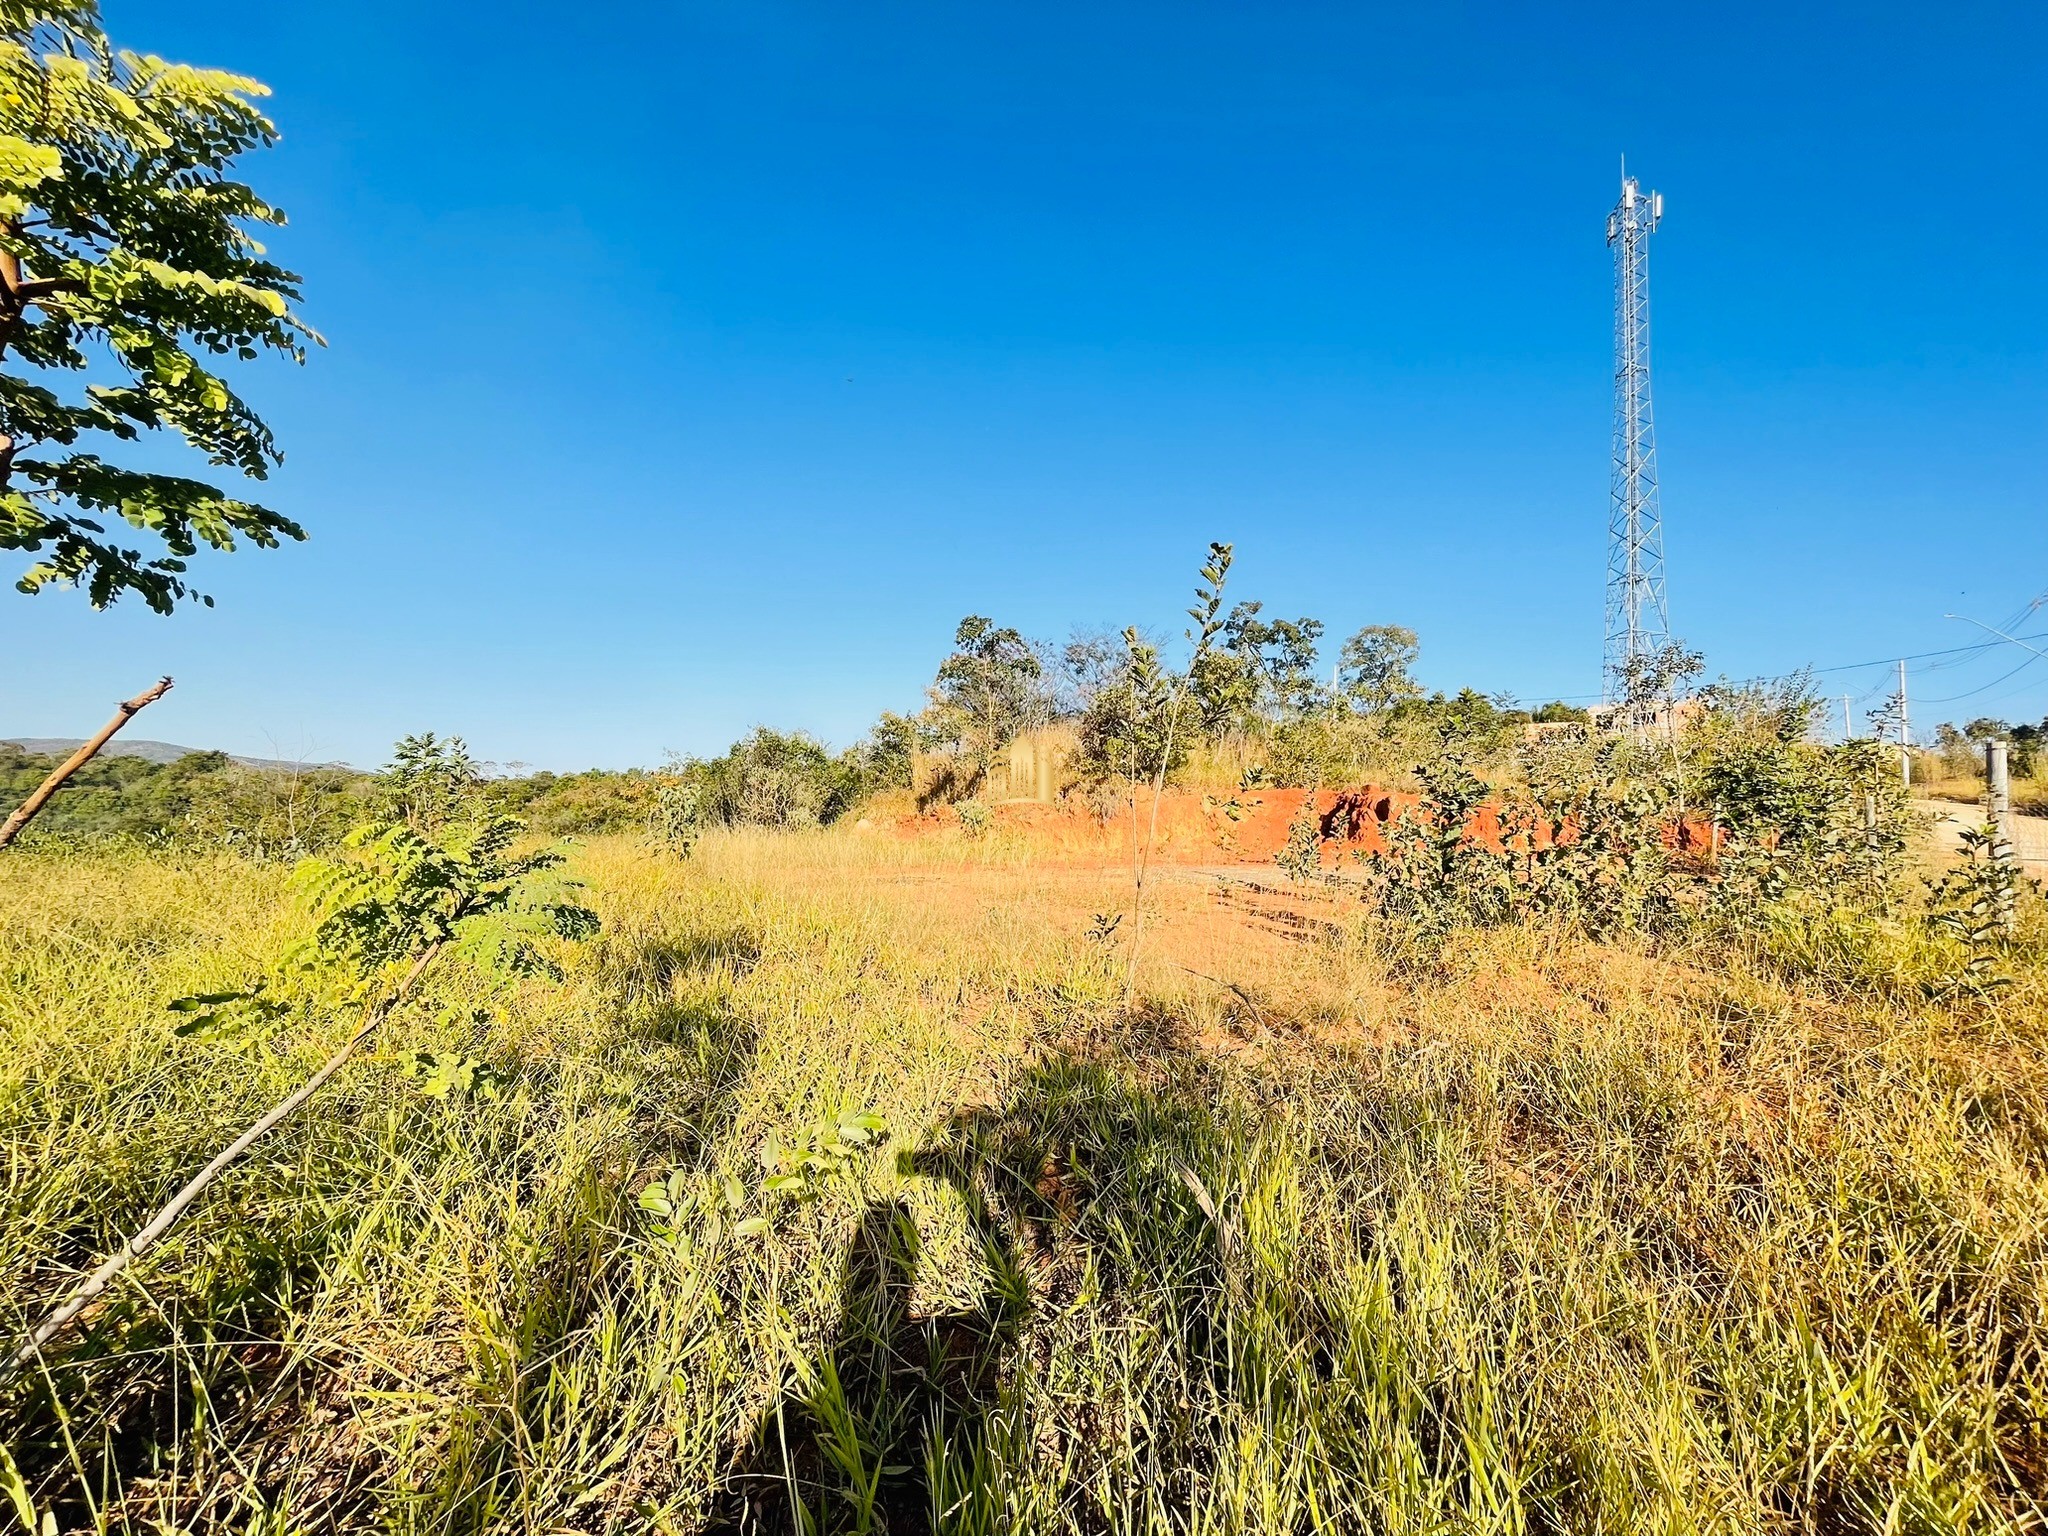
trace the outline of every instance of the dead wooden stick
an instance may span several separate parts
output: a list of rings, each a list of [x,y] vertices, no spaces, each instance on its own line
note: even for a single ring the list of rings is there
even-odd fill
[[[377,1029],[393,1007],[404,999],[443,945],[437,942],[419,957],[391,997],[373,1007],[364,1023],[302,1086],[272,1108],[215,1157],[113,1255],[72,1291],[69,1297],[39,1324],[0,1371],[1,1378],[25,1367],[37,1359],[43,1345],[74,1320],[173,1225],[182,1213],[231,1165],[261,1137],[305,1103]]]
[[[173,679],[166,676],[150,689],[120,704],[114,717],[92,738],[84,743],[50,774],[34,793],[0,825],[0,848],[7,847],[73,773],[94,757],[117,732],[139,711],[159,698],[173,686]]]

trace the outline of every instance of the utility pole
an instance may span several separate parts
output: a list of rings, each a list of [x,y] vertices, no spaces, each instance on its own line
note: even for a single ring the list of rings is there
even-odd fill
[[[1902,784],[1910,790],[1911,784],[1911,767],[1910,750],[1911,740],[1907,686],[1907,663],[1902,658],[1898,663],[1899,734],[1901,752],[1901,766]]]
[[[1988,818],[1993,832],[1992,858],[2017,873],[2018,863],[2013,834],[2008,755],[2008,743],[2001,739],[1995,739],[1985,743]],[[2012,887],[2007,885],[2002,896],[1999,914],[2001,924],[2009,934],[2016,925],[2016,909],[2011,893]]]
[[[1992,740],[1985,743],[1988,819],[1997,830],[2001,840],[2009,846],[2011,841],[2011,810],[2008,745],[2004,740]]]
[[[1615,383],[1604,655],[1604,701],[1627,710],[1630,735],[1642,739],[1644,702],[1636,696],[1653,658],[1670,643],[1650,385],[1647,241],[1662,219],[1662,195],[1644,192],[1623,170],[1620,200],[1607,219],[1607,242],[1615,257]]]
[[[1851,712],[1851,696],[1843,695],[1840,700],[1843,710],[1843,720],[1844,744],[1854,739]]]

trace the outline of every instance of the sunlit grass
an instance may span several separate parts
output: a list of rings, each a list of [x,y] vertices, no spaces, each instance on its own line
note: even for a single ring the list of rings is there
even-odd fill
[[[1532,927],[1458,937],[1440,960],[1389,954],[1337,894],[1220,896],[1192,879],[1162,881],[1133,1009],[1117,950],[1087,936],[1096,915],[1129,906],[1127,871],[1035,865],[1025,844],[847,828],[819,836],[715,835],[684,865],[620,838],[576,852],[606,925],[560,985],[485,999],[453,971],[298,1122],[228,1177],[43,1370],[0,1389],[0,1427],[31,1499],[68,1529],[735,1530],[1161,1531],[2038,1530],[2048,1467],[2048,986],[2037,963],[1991,999],[1925,1000],[1919,936],[1801,924],[1737,950],[1654,952]],[[0,888],[0,1322],[20,1326],[318,1058],[331,1039],[180,1040],[163,1000],[241,981],[295,934],[277,873],[235,861],[33,855],[10,861]],[[856,1107],[881,1114],[891,1135],[805,1202],[764,1191],[763,1150]],[[423,1098],[405,1071],[411,1050],[452,1045],[488,1058],[510,1082],[498,1100]],[[654,1178],[682,1198],[666,1221],[637,1198]]]

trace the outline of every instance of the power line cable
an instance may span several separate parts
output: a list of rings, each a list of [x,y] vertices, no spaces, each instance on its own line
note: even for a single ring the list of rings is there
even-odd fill
[[[1973,697],[1997,686],[2034,663],[2040,657],[2030,656],[2008,672],[1977,688],[1954,695],[1920,700],[1915,702],[1927,704],[1952,702]]]
[[[1942,657],[1958,657],[1965,660],[1997,648],[2003,641],[1993,640],[1956,647],[1884,658],[1858,663],[1839,664],[1826,667],[1797,669],[1814,676],[1879,667],[1893,668],[1902,660],[1910,662]],[[1552,700],[1565,703],[1600,702],[1603,694],[1551,695]],[[2048,640],[2048,631],[2015,637],[2021,641]],[[1517,692],[1517,697],[1536,697],[1542,690],[1525,694]],[[1937,663],[1933,670],[1961,663]],[[2020,616],[2025,618],[2036,605],[2030,605]],[[1878,693],[1885,685],[1879,684],[1868,692]],[[1983,686],[1988,688],[1996,685],[2002,678]],[[1932,699],[1925,702],[1948,702],[1941,699]],[[2044,595],[2042,602],[2048,602],[2048,595]],[[1964,693],[1956,698],[1972,696]],[[1776,674],[1789,677],[1792,673]]]
[[[1910,653],[1902,657],[1881,658],[1873,661],[1808,669],[1816,675],[1880,666],[1896,666],[1900,660],[1915,661],[1937,657],[1958,655],[1965,652],[1980,653],[1993,649],[2002,642],[1989,641],[1921,653]],[[2048,639],[2048,632],[2018,637],[2023,640]]]

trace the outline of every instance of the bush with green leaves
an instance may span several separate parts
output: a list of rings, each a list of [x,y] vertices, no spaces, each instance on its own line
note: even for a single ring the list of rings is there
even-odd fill
[[[758,1192],[751,1192],[736,1176],[728,1175],[706,1192],[699,1171],[680,1166],[644,1185],[636,1202],[650,1221],[651,1232],[659,1241],[677,1241],[699,1220],[706,1240],[714,1244],[730,1219],[735,1237],[756,1238],[770,1231],[778,1214],[789,1206],[816,1203],[837,1185],[851,1183],[861,1174],[863,1158],[879,1149],[889,1136],[885,1119],[871,1110],[849,1107],[810,1126],[792,1145],[772,1135],[762,1151]],[[742,1214],[758,1202],[760,1210],[751,1216]]]
[[[1996,824],[1961,830],[1961,860],[1928,885],[1927,923],[1932,930],[1961,944],[1963,963],[1934,988],[1938,995],[1969,993],[1981,995],[2011,985],[2011,977],[2000,967],[2014,947],[2022,897],[2039,894],[2038,886],[2028,879]]]
[[[311,925],[305,937],[283,956],[275,973],[248,991],[201,999],[209,1010],[185,1028],[242,1022],[250,1012],[269,1015],[290,998],[318,1007],[387,1004],[410,990],[419,970],[444,951],[469,961],[481,975],[502,981],[531,974],[560,979],[561,969],[548,952],[548,939],[579,939],[597,930],[597,917],[578,900],[579,886],[559,875],[563,856],[551,847],[518,851],[524,824],[495,807],[461,738],[424,734],[401,739],[391,762],[375,782],[376,814],[340,839],[335,849],[299,860],[290,884]]]
[[[244,990],[180,997],[166,1006],[184,1018],[175,1033],[188,1036],[238,1032],[291,1019],[314,1026],[336,1011],[354,1012],[354,1031],[303,1084],[244,1130],[32,1329],[9,1363],[17,1370],[29,1363],[163,1236],[221,1175],[267,1133],[302,1107],[399,1006],[410,1000],[424,973],[444,952],[462,958],[486,985],[503,986],[525,976],[563,976],[550,944],[594,934],[599,918],[576,899],[579,888],[556,873],[561,858],[551,850],[514,854],[520,824],[481,805],[472,791],[447,799],[404,795],[405,786],[454,782],[467,760],[458,743],[427,737],[405,742],[384,787],[395,803],[428,810],[429,829],[386,818],[356,829],[332,858],[308,858],[294,871],[293,886],[312,919],[311,931],[270,974]],[[452,1047],[414,1057],[414,1068],[431,1096],[496,1090],[497,1073]]]
[[[873,794],[913,788],[913,765],[919,753],[938,745],[936,729],[924,718],[884,710],[866,737],[841,757],[851,783],[855,786],[854,798],[863,799]]]
[[[1200,693],[1232,620],[1244,617],[1237,609],[1227,618],[1222,611],[1223,592],[1234,557],[1231,545],[1212,541],[1201,571],[1194,604],[1186,611],[1194,625],[1183,634],[1191,649],[1186,670],[1175,674],[1162,664],[1158,648],[1133,627],[1123,630],[1121,655],[1105,662],[1077,728],[1077,765],[1085,782],[1095,785],[1119,779],[1132,788],[1148,780],[1157,791],[1185,763],[1190,745],[1202,730],[1205,707]]]
[[[290,861],[334,846],[369,810],[370,777],[338,765],[254,765],[231,762],[192,781],[182,817],[158,835],[165,844],[203,848],[223,848],[259,861]]]
[[[1673,828],[1667,814],[1670,781],[1662,775],[1626,771],[1626,745],[1610,740],[1592,744],[1586,772],[1567,775],[1532,766],[1526,787],[1506,794],[1499,815],[1504,856],[1517,867],[1526,912],[1566,917],[1597,936],[1627,930],[1652,931],[1666,926],[1682,910],[1667,835]],[[1547,743],[1536,744],[1524,761],[1541,762]],[[1568,740],[1557,745],[1568,754],[1579,744]]]
[[[1077,724],[1076,766],[1090,783],[1120,780],[1131,784],[1156,779],[1171,779],[1186,763],[1190,749],[1201,729],[1201,706],[1180,679],[1163,667],[1157,648],[1131,628],[1123,632],[1124,654],[1119,672],[1093,695],[1087,710]]]
[[[431,835],[443,826],[476,810],[483,779],[481,767],[471,756],[462,737],[437,737],[432,731],[403,738],[394,746],[392,759],[379,776],[377,786],[379,815],[382,820],[402,823],[421,835]]]
[[[856,782],[847,763],[829,753],[823,745],[804,732],[784,733],[760,726],[714,759],[685,758],[671,762],[665,772],[695,793],[698,817],[703,825],[759,827],[788,830],[818,827],[836,819],[855,802]]]
[[[1369,855],[1365,864],[1368,897],[1379,911],[1422,936],[1439,937],[1456,926],[1486,926],[1512,920],[1527,906],[1528,886],[1518,881],[1514,859],[1472,835],[1472,824],[1490,799],[1490,790],[1456,753],[1448,752],[1415,770],[1424,787],[1418,803],[1403,810],[1383,831],[1385,847]]]
[[[1532,755],[1528,786],[1503,794],[1479,778],[1461,753],[1449,748],[1414,770],[1423,787],[1420,799],[1384,829],[1385,848],[1365,858],[1367,898],[1412,936],[1438,941],[1458,927],[1488,927],[1543,916],[1566,918],[1596,934],[1656,927],[1676,909],[1656,786],[1631,778],[1618,767],[1619,744],[1607,743],[1582,764],[1562,765],[1552,753]]]
[[[274,971],[245,990],[175,999],[168,1008],[188,1016],[177,1032],[186,1035],[245,1031],[251,1024],[345,1007],[384,1008],[407,998],[425,967],[444,952],[468,962],[474,974],[496,985],[529,975],[561,980],[562,968],[550,952],[550,941],[584,939],[598,930],[598,916],[579,901],[580,886],[558,874],[563,858],[553,848],[514,853],[522,824],[503,815],[485,815],[446,823],[430,837],[398,822],[374,821],[351,832],[331,854],[303,858],[292,873],[291,888],[312,925],[307,935],[283,955]]]
[[[656,844],[679,858],[687,858],[694,849],[703,827],[703,819],[698,788],[686,782],[664,784],[656,791],[649,818],[649,831]]]
[[[491,804],[521,819],[537,831],[556,836],[586,836],[631,831],[646,823],[660,779],[645,770],[614,771],[593,769],[564,775],[542,770],[522,777],[489,779],[484,789]]]
[[[459,1100],[471,1099],[497,1100],[505,1086],[501,1074],[487,1062],[455,1050],[423,1050],[412,1053],[411,1072],[423,1097]]]
[[[1711,704],[1703,720],[1682,739],[1685,806],[1692,814],[1709,817],[1721,830],[1719,895],[1723,901],[1774,900],[1795,889],[1823,892],[1834,898],[1884,902],[1895,894],[1907,850],[1910,809],[1893,753],[1875,741],[1859,740],[1829,747],[1805,739],[1807,725],[1796,700],[1747,709]]]
[[[1786,903],[1885,912],[1896,902],[1906,842],[1906,806],[1890,758],[1873,742],[1826,747],[1795,738],[1805,726],[1797,698],[1762,689],[1670,743],[1572,735],[1546,737],[1519,752],[1520,785],[1489,786],[1453,741],[1413,771],[1422,785],[1421,802],[1386,829],[1387,849],[1366,860],[1371,902],[1413,933],[1437,939],[1459,926],[1490,926],[1543,915],[1566,918],[1593,934],[1690,930],[1729,939],[1766,929]]]
[[[1380,677],[1371,687],[1391,691],[1383,704],[1354,701],[1341,707],[1308,712],[1275,722],[1265,733],[1264,762],[1275,784],[1300,786],[1398,783],[1411,777],[1414,765],[1449,748],[1473,768],[1490,773],[1507,768],[1531,714],[1469,688],[1449,696],[1440,692],[1425,696],[1407,690],[1400,678]]]
[[[542,944],[549,938],[581,939],[596,931],[597,916],[577,900],[577,886],[558,875],[563,856],[553,849],[513,852],[522,827],[514,818],[492,815],[445,825],[429,838],[402,824],[372,824],[349,835],[335,855],[304,860],[293,877],[317,923],[313,932],[286,963],[317,983],[348,988],[354,996],[401,977],[405,968],[445,948],[488,976],[507,979],[534,974],[560,980],[561,968]]]

